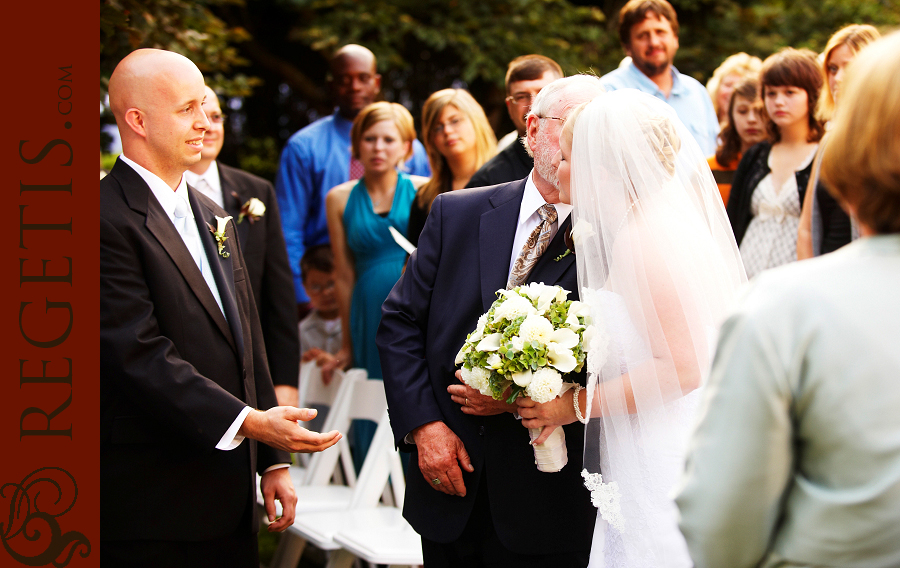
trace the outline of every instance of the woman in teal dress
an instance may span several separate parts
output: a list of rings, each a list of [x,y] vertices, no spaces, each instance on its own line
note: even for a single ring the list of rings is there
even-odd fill
[[[351,366],[365,368],[370,378],[383,378],[375,337],[381,316],[381,306],[401,274],[407,253],[392,238],[388,227],[392,226],[401,234],[406,235],[411,205],[417,190],[427,179],[398,172],[396,168],[411,156],[415,131],[412,117],[404,107],[396,103],[378,102],[365,107],[354,121],[351,132],[352,155],[364,165],[365,173],[360,180],[347,182],[331,189],[326,197],[326,214],[335,263],[335,284],[343,326],[343,346],[336,356],[343,368]],[[360,441],[370,437],[355,429]]]

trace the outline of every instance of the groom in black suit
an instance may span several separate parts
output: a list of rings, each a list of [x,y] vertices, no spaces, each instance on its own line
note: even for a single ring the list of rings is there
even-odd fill
[[[201,107],[205,95],[202,74],[187,58],[170,52],[142,48],[120,61],[109,82],[110,103],[122,137],[123,155],[100,185],[101,559],[102,566],[212,566],[257,567],[256,472],[262,475],[261,485],[272,530],[282,530],[292,523],[296,498],[287,470],[289,451],[318,451],[336,443],[339,433],[315,434],[300,427],[296,421],[311,419],[311,411],[276,406],[260,326],[233,222],[219,222],[227,213],[184,183],[183,172],[198,160],[209,121]],[[282,502],[284,515],[275,522],[275,499]]]
[[[526,179],[506,184],[442,194],[435,200],[416,251],[411,255],[404,274],[385,301],[377,341],[380,350],[392,426],[397,445],[413,452],[407,484],[404,515],[422,537],[426,568],[470,566],[584,567],[588,562],[596,513],[581,479],[584,427],[578,422],[564,427],[570,462],[559,473],[538,472],[527,430],[514,416],[515,407],[482,395],[456,380],[454,358],[478,319],[496,299],[495,291],[505,288],[514,263],[528,235],[541,222],[537,210],[548,202],[557,210],[550,243],[525,281],[560,285],[578,297],[574,255],[560,257],[566,250],[564,235],[570,229],[569,206],[560,204],[552,160],[557,151],[562,122],[572,108],[604,92],[596,77],[577,76],[558,80],[543,88],[535,101],[527,123],[527,142],[535,157],[535,168]],[[567,378],[584,382],[584,374]]]

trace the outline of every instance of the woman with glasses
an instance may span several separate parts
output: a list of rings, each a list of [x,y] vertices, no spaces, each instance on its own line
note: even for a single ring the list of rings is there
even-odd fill
[[[408,239],[415,245],[425,224],[425,220],[435,197],[439,194],[465,187],[472,176],[496,151],[496,138],[482,108],[468,92],[462,89],[445,89],[433,93],[424,104],[422,125],[425,145],[432,171],[432,178],[420,188],[411,207],[409,220]]]

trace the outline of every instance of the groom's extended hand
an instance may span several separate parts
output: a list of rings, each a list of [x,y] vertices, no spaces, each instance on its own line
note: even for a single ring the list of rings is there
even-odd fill
[[[482,395],[480,392],[462,383],[461,372],[457,370],[455,376],[461,383],[457,385],[450,385],[447,389],[451,396],[451,400],[460,405],[463,413],[471,415],[482,416],[486,416],[500,414],[506,412],[514,413],[518,407],[514,404],[508,404],[503,401],[496,400],[489,396]]]
[[[239,434],[264,443],[274,448],[293,453],[312,453],[324,450],[338,442],[341,438],[341,434],[337,431],[322,433],[313,432],[299,426],[298,421],[310,421],[316,416],[316,411],[312,409],[283,406],[276,406],[265,411],[253,410],[248,414],[239,430]]]
[[[466,493],[460,466],[470,473],[475,470],[461,440],[442,421],[435,421],[423,425],[413,430],[412,434],[418,450],[418,466],[424,477],[433,488],[446,494],[464,497]]]

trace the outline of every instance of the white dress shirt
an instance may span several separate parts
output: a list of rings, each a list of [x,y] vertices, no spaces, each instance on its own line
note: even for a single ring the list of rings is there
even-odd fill
[[[212,200],[224,209],[224,200],[222,188],[216,161],[213,160],[206,171],[201,174],[197,174],[189,170],[185,171],[184,176],[186,182]]]
[[[521,252],[529,236],[541,221],[538,211],[546,202],[533,181],[534,169],[527,178],[519,215],[518,222],[509,264],[507,279],[511,273],[516,260]],[[554,238],[559,227],[571,213],[572,205],[561,203],[553,204],[557,214],[557,220],[552,226],[550,240]]]

